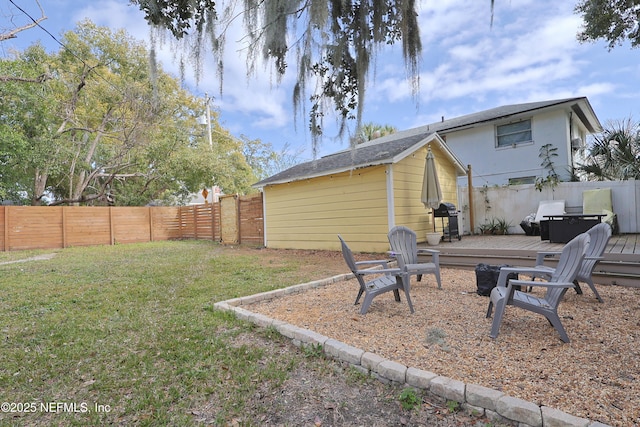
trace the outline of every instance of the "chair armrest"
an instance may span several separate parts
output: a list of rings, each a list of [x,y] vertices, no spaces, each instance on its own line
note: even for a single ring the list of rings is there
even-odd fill
[[[526,287],[532,286],[536,286],[550,288],[571,288],[575,286],[574,283],[566,282],[542,282],[538,281],[518,280],[513,279],[508,282],[514,286],[520,285]]]
[[[356,270],[355,273],[356,274],[362,275],[373,274],[398,275],[400,275],[405,274],[403,270],[396,268],[392,269],[386,268],[384,269],[378,269]]]
[[[440,252],[439,250],[424,248],[418,248],[417,251],[418,254],[422,254],[420,253],[427,254],[439,254]]]
[[[384,268],[388,268],[388,260],[366,260],[362,261],[359,261],[355,262],[356,266],[367,265],[379,265],[383,267]]]
[[[508,275],[512,273],[524,274],[528,276],[533,276],[537,274],[544,273],[548,273],[541,268],[531,267],[501,267],[496,286],[501,287],[508,287],[507,279]]]
[[[535,274],[534,277],[539,277],[538,274],[547,275],[551,275],[555,272],[555,268],[547,266],[541,265],[537,265],[536,264],[535,269],[538,273]],[[522,273],[525,274],[527,273]]]
[[[562,253],[558,251],[538,251],[537,254],[536,261],[536,265],[542,265],[544,262],[544,258],[551,257],[553,257]]]
[[[418,254],[429,255],[431,255],[432,260],[435,265],[436,263],[436,266],[439,266],[439,259],[440,251],[432,249],[428,249],[424,248],[422,249],[418,249]]]

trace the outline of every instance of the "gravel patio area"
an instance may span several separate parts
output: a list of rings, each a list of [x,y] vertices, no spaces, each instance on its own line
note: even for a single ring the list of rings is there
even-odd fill
[[[566,294],[559,311],[571,342],[563,344],[555,330],[542,316],[510,306],[506,310],[498,339],[488,337],[491,323],[485,316],[489,299],[476,294],[475,273],[471,271],[448,269],[442,270],[443,290],[437,289],[433,276],[425,276],[421,282],[412,282],[411,296],[416,312],[411,314],[403,296],[401,303],[395,303],[392,292],[377,297],[366,315],[359,315],[359,306],[353,306],[358,287],[356,280],[337,283],[322,288],[252,305],[248,309],[319,333],[403,364],[432,372],[468,383],[473,383],[502,391],[512,396],[555,408],[573,415],[616,426],[640,425],[640,308],[640,289],[615,286],[598,286],[604,303],[599,303],[585,284],[582,296],[571,290]]]

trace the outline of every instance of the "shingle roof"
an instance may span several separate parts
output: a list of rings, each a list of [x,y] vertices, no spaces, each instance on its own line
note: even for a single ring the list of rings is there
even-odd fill
[[[601,126],[586,97],[578,97],[546,101],[507,105],[466,115],[395,133],[361,144],[352,149],[346,149],[309,162],[303,163],[267,178],[253,185],[259,188],[269,184],[277,184],[311,178],[376,165],[393,163],[402,158],[402,154],[412,152],[434,139],[441,141],[436,132],[443,134],[479,124],[502,119],[512,116],[565,104],[571,107],[591,132],[598,131]],[[444,149],[460,167],[464,168],[445,145]]]
[[[395,139],[376,144],[369,144],[355,147],[355,148],[331,154],[318,159],[297,165],[254,184],[254,187],[261,187],[265,185],[288,182],[305,179],[362,168],[375,165],[390,164],[395,162],[402,158],[404,153],[412,152],[436,138],[436,132],[430,132],[426,134],[418,134],[399,139]]]
[[[442,132],[455,130],[455,129],[510,117],[511,116],[565,104],[570,105],[574,110],[580,110],[582,121],[586,120],[587,116],[591,115],[595,123],[583,123],[588,128],[593,127],[590,131],[597,131],[599,126],[597,119],[590,106],[586,97],[578,97],[574,98],[569,98],[527,103],[507,105],[494,108],[434,123],[414,129],[420,132],[427,130]],[[582,104],[578,107],[574,107],[575,104]],[[582,111],[585,109],[589,111]]]

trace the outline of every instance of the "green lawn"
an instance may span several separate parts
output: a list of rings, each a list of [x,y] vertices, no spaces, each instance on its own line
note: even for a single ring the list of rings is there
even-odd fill
[[[0,353],[0,402],[9,402],[0,413],[0,425],[101,425],[109,423],[127,425],[196,425],[193,409],[215,402],[218,423],[224,423],[241,413],[258,384],[278,387],[301,356],[292,352],[284,352],[265,364],[261,347],[236,344],[235,337],[253,330],[252,326],[213,308],[214,302],[319,278],[306,276],[300,267],[303,260],[293,257],[274,262],[261,259],[261,251],[240,255],[208,241],[181,241],[66,249],[58,251],[53,259],[0,265],[0,322],[2,333],[2,349]],[[0,263],[52,252],[51,251],[0,253]],[[269,334],[268,330],[253,333]]]

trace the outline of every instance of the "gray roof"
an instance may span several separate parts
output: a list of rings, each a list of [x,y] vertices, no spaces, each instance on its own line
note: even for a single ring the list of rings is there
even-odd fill
[[[436,132],[443,134],[485,123],[548,108],[556,108],[564,105],[575,113],[590,132],[601,131],[601,126],[586,97],[577,97],[546,101],[508,105],[454,118],[407,130],[398,132],[361,144],[354,148],[346,149],[309,162],[303,163],[267,178],[253,185],[258,188],[267,185],[296,181],[375,165],[394,163],[401,158],[403,153],[410,153],[433,140],[441,141]],[[451,158],[460,168],[465,169],[454,154],[444,145],[444,150],[448,152]]]
[[[498,107],[434,123],[414,129],[419,132],[430,131],[435,131],[444,133],[471,126],[484,123],[507,118],[516,115],[521,115],[538,110],[561,106],[564,104],[578,115],[587,129],[591,132],[595,132],[600,131],[601,126],[586,97],[577,97],[554,100],[508,105]]]
[[[282,183],[322,176],[332,173],[338,173],[371,166],[393,163],[402,158],[404,153],[410,153],[431,141],[437,137],[435,132],[430,132],[426,134],[418,134],[399,139],[395,139],[380,143],[363,145],[328,155],[315,160],[297,165],[254,184],[254,187],[260,187],[270,184]]]

